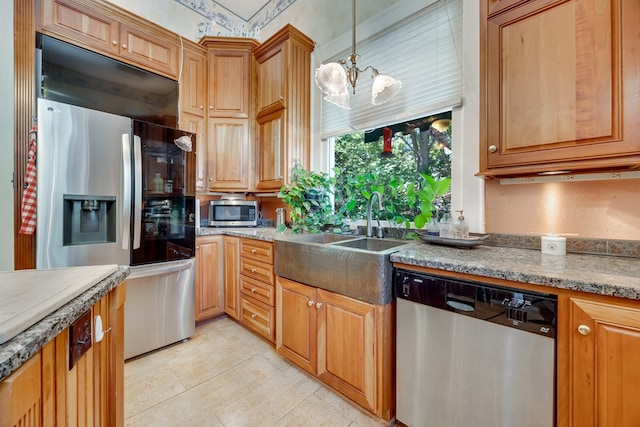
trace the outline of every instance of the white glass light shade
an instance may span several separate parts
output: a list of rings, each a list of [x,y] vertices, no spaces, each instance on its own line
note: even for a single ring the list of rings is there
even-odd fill
[[[327,95],[336,95],[346,91],[347,89],[347,79],[345,70],[340,64],[333,62],[326,64],[322,64],[316,69],[315,76],[315,81],[318,87]]]
[[[314,79],[317,85],[325,95],[324,99],[342,108],[350,110],[350,98],[348,93],[347,78],[345,70],[342,65],[333,62],[326,64],[321,64],[316,70]]]
[[[343,92],[336,94],[328,94],[324,96],[324,100],[325,100],[347,110],[351,110],[350,103],[350,96],[346,88]]]
[[[386,75],[377,74],[375,71],[372,76],[373,80],[372,87],[372,105],[380,105],[385,103],[395,96],[399,92],[402,87],[402,83],[398,80]]]

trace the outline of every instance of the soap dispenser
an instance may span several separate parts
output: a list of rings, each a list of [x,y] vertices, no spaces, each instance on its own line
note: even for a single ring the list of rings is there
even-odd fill
[[[439,236],[443,238],[453,238],[453,230],[450,213],[445,212],[442,217],[439,223]]]
[[[469,229],[468,224],[465,220],[463,214],[463,210],[458,210],[459,214],[457,221],[453,225],[453,230],[454,238],[459,239],[469,239]]]

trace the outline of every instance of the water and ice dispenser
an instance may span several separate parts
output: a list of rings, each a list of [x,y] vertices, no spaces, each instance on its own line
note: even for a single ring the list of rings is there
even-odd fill
[[[75,245],[116,242],[116,196],[70,195],[65,194],[63,197],[64,201],[63,226],[63,242],[64,246]]]

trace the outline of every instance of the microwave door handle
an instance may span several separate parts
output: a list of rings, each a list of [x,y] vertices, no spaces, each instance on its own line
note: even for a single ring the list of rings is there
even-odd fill
[[[134,201],[133,214],[134,218],[133,243],[133,249],[140,249],[141,227],[142,192],[142,164],[141,141],[140,137],[136,135],[133,136],[134,160]]]
[[[131,202],[132,180],[130,142],[130,138],[129,134],[122,134],[122,154],[123,176],[123,190],[122,213],[122,250],[128,250],[129,248],[131,221]]]

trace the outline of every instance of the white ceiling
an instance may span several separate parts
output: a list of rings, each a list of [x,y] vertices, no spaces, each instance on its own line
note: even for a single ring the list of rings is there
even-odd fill
[[[214,0],[213,2],[222,7],[223,7],[244,20],[248,21],[259,11],[271,1],[269,0]]]

